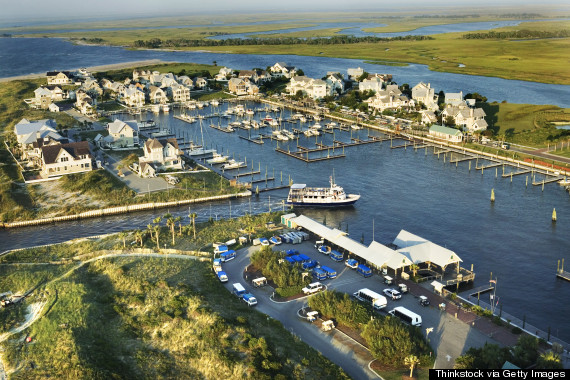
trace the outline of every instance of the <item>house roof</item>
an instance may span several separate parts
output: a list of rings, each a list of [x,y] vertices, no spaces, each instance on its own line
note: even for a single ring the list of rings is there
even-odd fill
[[[457,129],[443,126],[439,125],[434,125],[430,127],[430,132],[434,131],[440,133],[448,134],[453,136],[462,135],[462,132]]]
[[[61,144],[45,146],[42,146],[42,152],[43,160],[45,164],[50,164],[54,163],[62,149],[69,153],[74,159],[78,159],[82,155],[91,155],[88,142],[86,141],[80,141],[82,142],[77,142],[65,144]]]
[[[164,148],[167,144],[171,144],[172,146],[178,150],[179,148],[176,138],[169,138],[167,139],[148,139],[145,143],[145,147],[150,154],[150,149]]]
[[[48,135],[54,139],[59,140],[63,137],[56,131],[56,124],[55,120],[49,119],[45,119],[34,121],[29,121],[24,118],[14,126],[14,132],[17,136],[18,143],[27,144],[32,143],[36,140],[38,131],[42,138]]]
[[[108,130],[110,134],[116,134],[121,132],[125,127],[129,127],[135,131],[138,131],[138,125],[136,121],[134,120],[124,121],[117,119],[112,122],[113,123],[108,123],[107,126]]]

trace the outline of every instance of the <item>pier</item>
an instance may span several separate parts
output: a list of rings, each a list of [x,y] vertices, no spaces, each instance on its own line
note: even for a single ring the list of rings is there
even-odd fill
[[[570,272],[564,271],[564,259],[560,260],[558,260],[558,264],[556,276],[559,278],[564,279],[562,280],[570,281]]]
[[[246,137],[239,135],[239,138],[243,139],[256,144],[261,145],[259,144],[264,144],[263,138],[261,135],[256,138],[252,139],[253,138]]]

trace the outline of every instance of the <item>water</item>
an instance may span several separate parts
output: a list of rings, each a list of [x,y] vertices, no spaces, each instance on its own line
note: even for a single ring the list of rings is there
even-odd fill
[[[543,192],[540,186],[525,186],[525,176],[515,176],[513,180],[496,178],[494,169],[469,172],[467,161],[457,167],[425,150],[390,149],[390,142],[369,144],[345,149],[346,158],[317,162],[308,164],[276,152],[274,142],[256,145],[238,138],[238,134],[247,135],[247,131],[242,130],[229,134],[210,128],[210,123],[218,124],[218,119],[206,119],[203,128],[206,144],[242,161],[247,160],[248,170],[261,168],[263,178],[267,167],[268,177],[275,176],[278,185],[283,172],[283,182],[287,184],[290,174],[295,183],[305,183],[315,186],[327,186],[328,178],[334,171],[337,181],[346,191],[363,195],[355,207],[341,210],[306,209],[301,212],[321,222],[326,218],[327,226],[348,230],[353,239],[369,244],[374,233],[375,240],[385,244],[392,242],[402,228],[454,251],[463,259],[463,266],[469,268],[472,263],[477,274],[476,286],[484,284],[491,271],[498,279],[498,293],[504,311],[522,318],[525,314],[527,322],[545,330],[550,326],[553,334],[570,342],[570,327],[566,321],[570,311],[570,285],[555,278],[556,261],[567,255],[570,224],[570,204],[567,193],[557,184],[546,185]],[[3,249],[68,240],[75,237],[101,234],[134,228],[144,228],[154,218],[169,212],[182,216],[187,224],[189,208],[179,208],[31,228],[0,231],[0,245]],[[288,190],[277,190],[247,199],[217,202],[213,204],[193,205],[191,211],[198,213],[198,221],[229,216],[235,217],[250,212],[256,213],[281,209]],[[199,124],[188,124],[172,117],[181,111],[175,109],[171,114],[155,116],[157,123],[186,139],[201,140]],[[315,139],[302,136],[298,142],[305,147],[313,147]],[[334,139],[348,141],[351,133],[336,131]],[[317,139],[329,145],[334,136],[327,134]],[[552,225],[550,218],[553,207],[557,210],[558,222]],[[353,131],[353,137],[366,138],[368,131]],[[295,150],[294,142],[279,145],[285,149]],[[495,191],[496,201],[493,205],[489,200],[492,187]],[[264,111],[255,115],[255,120],[265,116]],[[224,125],[233,120],[222,119],[220,123]],[[146,120],[151,114],[139,116]],[[282,117],[289,117],[286,110]],[[123,119],[133,118],[124,114]],[[372,130],[371,135],[381,134]],[[206,114],[210,109],[199,111]]]
[[[346,158],[308,164],[274,152],[274,143],[254,145],[238,138],[236,133],[228,134],[209,128],[206,122],[204,128],[207,143],[257,165],[261,160],[278,179],[282,170],[285,183],[290,175],[297,182],[305,182],[314,186],[325,186],[334,169],[338,183],[348,191],[363,195],[355,208],[335,211],[305,210],[305,214],[321,221],[326,217],[328,225],[348,230],[352,237],[368,244],[372,239],[372,220],[375,226],[374,236],[377,241],[389,244],[402,228],[455,251],[464,261],[463,266],[475,265],[478,285],[484,284],[490,272],[499,279],[498,292],[505,312],[521,317],[526,314],[526,321],[545,330],[550,326],[554,335],[570,342],[570,327],[566,321],[570,312],[570,285],[554,278],[557,259],[567,258],[569,238],[570,208],[568,194],[557,184],[546,185],[543,193],[539,187],[525,187],[525,176],[514,177],[512,181],[495,178],[493,170],[468,172],[468,163],[461,163],[456,167],[422,151],[390,149],[388,143],[363,145],[346,149]],[[430,72],[426,66],[391,67],[367,64],[360,60],[276,55],[237,55],[201,52],[130,51],[112,47],[75,46],[59,39],[0,39],[0,77],[156,58],[186,62],[209,63],[216,60],[218,64],[240,69],[272,65],[278,61],[285,61],[303,69],[311,77],[321,77],[328,71],[337,70],[345,73],[347,68],[359,66],[370,72],[392,73],[398,83],[430,82],[434,88],[448,92],[478,92],[493,100],[505,100],[514,103],[553,104],[565,107],[570,103],[569,86],[544,84],[465,75]],[[144,228],[156,216],[164,215],[168,210],[155,211],[30,228],[0,231],[0,250],[55,242],[135,228]],[[282,190],[262,194],[259,199],[231,201],[231,216],[279,208],[288,191]],[[198,212],[198,221],[230,216],[230,202],[192,206],[192,212]],[[199,128],[172,118],[174,113],[157,117],[158,123],[187,138],[197,139]],[[553,207],[557,210],[558,222],[552,225],[550,218]],[[489,201],[491,187],[495,189],[496,201],[493,206]],[[188,209],[171,210],[182,216],[187,216]],[[360,138],[366,137],[366,131],[358,131]],[[324,142],[329,144],[332,136],[327,135]],[[310,146],[303,136],[300,142]],[[335,137],[347,139],[347,134]]]
[[[271,66],[277,62],[283,61],[302,69],[310,77],[321,78],[329,71],[336,71],[346,74],[346,69],[360,67],[369,72],[390,73],[398,84],[408,83],[413,86],[421,81],[428,83],[439,92],[477,92],[487,97],[489,101],[507,101],[511,103],[532,104],[547,104],[567,107],[570,102],[570,86],[510,80],[488,77],[437,72],[430,71],[426,65],[412,64],[405,66],[387,66],[364,63],[364,60],[290,55],[259,55],[214,53],[203,51],[191,51],[126,50],[119,47],[91,46],[74,45],[62,39],[33,38],[0,38],[0,78],[44,72],[52,70],[68,70],[84,67],[153,59],[159,59],[167,61],[190,62],[209,64],[215,61],[221,66],[227,66],[239,70]]]

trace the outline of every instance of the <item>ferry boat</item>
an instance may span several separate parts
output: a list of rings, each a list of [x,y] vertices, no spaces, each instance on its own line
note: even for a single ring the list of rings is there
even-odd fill
[[[332,175],[330,178],[330,188],[315,188],[307,187],[306,184],[295,184],[291,185],[289,194],[287,199],[287,203],[296,206],[321,207],[331,207],[352,206],[360,197],[360,195],[354,194],[346,194],[343,188],[335,184]]]

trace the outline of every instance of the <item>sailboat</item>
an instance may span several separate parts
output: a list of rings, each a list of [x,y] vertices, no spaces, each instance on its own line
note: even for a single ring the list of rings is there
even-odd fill
[[[216,151],[215,149],[205,149],[204,146],[203,127],[202,123],[202,119],[199,119],[200,123],[201,139],[201,147],[187,150],[186,154],[191,157],[201,157],[213,155]]]

